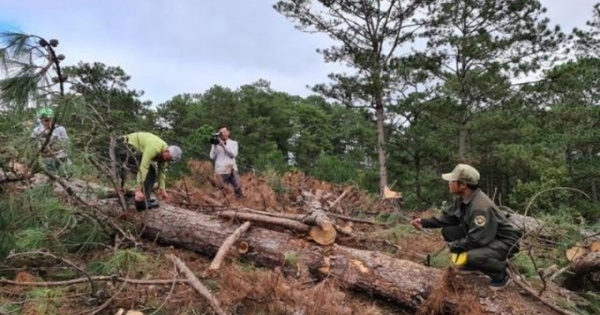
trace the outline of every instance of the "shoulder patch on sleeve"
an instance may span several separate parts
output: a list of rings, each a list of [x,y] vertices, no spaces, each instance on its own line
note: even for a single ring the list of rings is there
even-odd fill
[[[479,215],[474,218],[474,223],[478,226],[484,226],[486,223],[486,219],[483,215]]]

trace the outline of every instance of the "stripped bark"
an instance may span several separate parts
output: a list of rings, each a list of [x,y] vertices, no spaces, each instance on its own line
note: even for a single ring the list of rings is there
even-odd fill
[[[251,221],[247,221],[239,227],[227,238],[219,249],[216,255],[210,265],[207,271],[212,272],[218,270],[225,256],[232,246],[241,235],[248,230],[251,225]]]

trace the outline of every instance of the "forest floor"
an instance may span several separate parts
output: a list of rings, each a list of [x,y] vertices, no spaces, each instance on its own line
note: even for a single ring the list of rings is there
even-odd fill
[[[54,261],[36,261],[35,268],[0,270],[0,274],[20,283],[58,281],[55,285],[17,285],[6,282],[0,286],[0,314],[22,314],[26,315],[49,314],[116,314],[121,310],[136,310],[146,314],[212,314],[204,300],[187,284],[172,281],[182,278],[166,255],[172,253],[187,265],[210,291],[223,307],[233,314],[293,314],[297,306],[303,306],[303,315],[322,314],[407,314],[399,307],[361,292],[354,292],[342,289],[332,278],[315,284],[284,276],[280,269],[262,269],[230,253],[217,276],[204,274],[212,258],[176,248],[160,246],[145,239],[138,248],[116,249],[110,246],[83,254],[72,254],[63,257],[91,275],[117,275],[122,278],[143,279],[147,284],[125,284],[120,281],[95,281],[98,290],[106,295],[101,301],[90,298],[90,282],[65,285],[59,281],[81,277],[81,273]],[[190,161],[191,175],[177,181],[170,189],[173,205],[204,213],[217,212],[222,208],[236,206],[271,212],[302,213],[301,205],[302,192],[322,192],[321,202],[333,213],[372,220],[377,224],[371,224],[338,220],[338,224],[348,231],[362,235],[359,240],[338,235],[339,242],[347,246],[385,252],[394,257],[440,268],[448,267],[448,252],[438,231],[425,232],[417,230],[407,223],[409,219],[397,204],[383,204],[354,186],[334,184],[320,181],[297,172],[283,174],[269,173],[259,175],[245,174],[240,178],[245,196],[241,201],[234,198],[231,186],[220,190],[210,162]],[[480,276],[470,276],[459,285],[464,296],[477,296],[477,286],[484,286],[487,278]],[[560,290],[547,290],[546,295],[556,300],[569,298]],[[524,291],[516,287],[503,294],[514,295],[514,299],[523,298]],[[411,217],[433,214],[436,210],[411,213]],[[543,314],[546,307],[536,304],[539,309],[531,312]],[[444,282],[448,281],[452,274],[446,274]],[[160,284],[151,282],[162,279]]]

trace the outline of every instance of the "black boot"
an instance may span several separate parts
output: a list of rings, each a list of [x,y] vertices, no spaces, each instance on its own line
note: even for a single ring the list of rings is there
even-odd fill
[[[242,188],[236,188],[238,189],[234,189],[235,197],[238,199],[240,199],[244,197],[243,193],[241,189]]]
[[[156,199],[152,198],[150,198],[150,199],[142,201],[135,201],[135,206],[137,211],[142,211],[150,209],[158,208],[159,207],[159,203]]]
[[[509,275],[506,270],[496,277],[491,279],[489,286],[493,291],[495,291],[504,288],[510,281],[511,280]]]

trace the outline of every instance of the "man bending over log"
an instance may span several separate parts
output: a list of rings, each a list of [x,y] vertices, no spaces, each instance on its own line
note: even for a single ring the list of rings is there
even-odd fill
[[[180,160],[182,155],[182,150],[177,146],[169,145],[159,137],[151,133],[145,132],[135,132],[118,138],[115,145],[114,152],[120,179],[120,189],[123,190],[128,171],[133,173],[137,173],[135,196],[136,208],[139,210],[158,207],[158,202],[150,197],[152,191],[155,183],[158,177],[159,196],[163,199],[168,199],[169,197],[165,189],[165,181],[166,177],[165,170],[167,162],[176,162]],[[156,161],[157,167],[152,164]]]
[[[496,290],[506,286],[509,280],[506,261],[519,251],[519,241],[521,234],[514,229],[506,217],[488,196],[481,191],[478,185],[480,174],[475,168],[466,164],[458,164],[451,173],[442,174],[442,178],[448,182],[450,192],[458,197],[453,205],[444,210],[440,217],[418,218],[411,222],[417,228],[442,228],[442,236],[449,246],[452,262],[459,270],[465,273],[476,271],[482,272],[491,278],[490,289]]]

